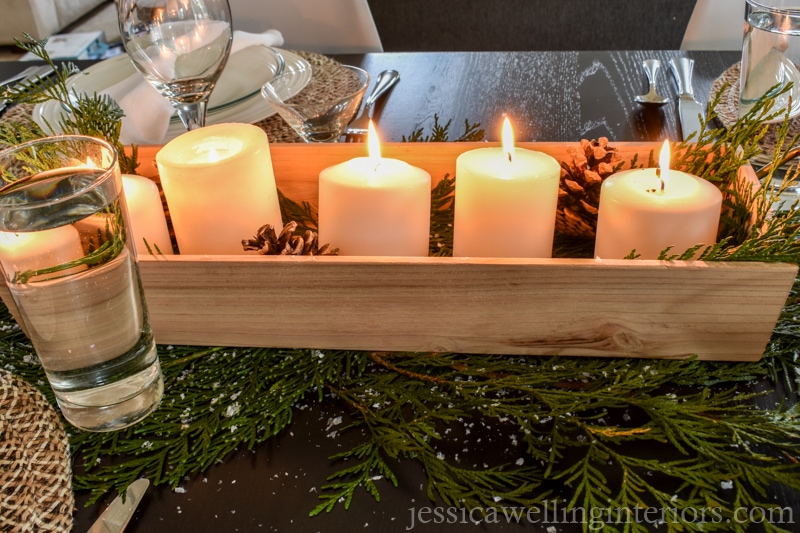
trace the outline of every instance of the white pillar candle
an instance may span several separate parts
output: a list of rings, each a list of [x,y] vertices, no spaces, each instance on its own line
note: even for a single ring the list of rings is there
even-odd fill
[[[130,237],[134,243],[138,255],[161,254],[170,256],[173,252],[164,211],[157,186],[153,181],[143,177],[134,175],[123,175],[122,179],[130,225]],[[146,247],[150,246],[150,252]]]
[[[671,254],[680,254],[697,244],[712,245],[716,240],[723,196],[717,187],[705,180],[689,174],[669,169],[669,145],[665,141],[661,156],[660,173],[654,168],[624,171],[611,176],[604,181],[600,196],[595,256],[604,259],[622,259],[635,250],[640,259],[657,259],[661,251],[671,246]]]
[[[475,149],[458,156],[456,165],[455,215],[453,252],[455,256],[498,257],[551,257],[561,166],[553,157],[542,153],[514,147],[510,124],[506,118],[503,130],[503,147]]]
[[[370,123],[369,142],[369,157],[356,158],[323,170],[319,177],[319,242],[340,249],[340,255],[369,256],[427,256],[429,247],[431,178],[427,172],[398,160],[380,157],[379,144],[374,128]]]
[[[50,229],[33,232],[14,232],[0,231],[0,262],[8,279],[12,280],[16,274],[45,269],[80,259],[85,256],[79,233],[71,224]],[[73,273],[85,269],[86,265],[80,265],[70,269],[58,272],[52,275],[42,275],[31,278],[31,280],[40,280],[55,276],[62,276],[66,273]]]
[[[268,142],[266,133],[256,126],[238,123],[213,125],[187,132],[169,142],[158,152],[156,159],[180,254],[243,254],[241,240],[252,236],[261,225],[272,224],[278,232],[283,227]]]

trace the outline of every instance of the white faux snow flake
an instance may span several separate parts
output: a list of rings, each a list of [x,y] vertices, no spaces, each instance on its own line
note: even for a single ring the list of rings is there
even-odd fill
[[[493,496],[493,500],[496,504],[497,503],[501,501],[502,501],[502,497],[498,496]]]
[[[144,441],[141,446],[143,449],[148,450],[152,448],[153,444],[151,441]]]
[[[317,358],[322,359],[325,357],[325,353],[319,350],[315,350],[314,352],[314,356],[319,357]]]
[[[175,493],[182,494],[186,493],[186,489],[183,487],[179,486],[174,489],[174,491]]]
[[[553,526],[549,526],[546,531],[548,532],[546,533],[557,533],[557,528]]]
[[[228,406],[224,415],[225,417],[230,418],[236,416],[239,412],[241,407],[239,403],[238,402],[234,402]]]
[[[233,433],[238,430],[238,426],[236,425],[232,425],[230,429],[231,433]]]
[[[524,464],[524,459],[522,458],[520,458],[516,460],[515,464],[519,466],[525,465]]]
[[[326,431],[331,429],[333,427],[341,424],[342,422],[342,416],[338,416],[333,418],[329,418],[327,424]]]
[[[724,489],[728,490],[733,488],[733,481],[722,481],[720,484],[721,488]]]
[[[438,460],[443,460],[445,459],[445,455],[441,452],[438,452],[436,456]]]

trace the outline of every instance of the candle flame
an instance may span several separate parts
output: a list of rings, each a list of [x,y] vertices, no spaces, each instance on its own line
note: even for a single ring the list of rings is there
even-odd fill
[[[503,150],[507,155],[509,162],[511,162],[513,158],[514,148],[514,133],[510,121],[507,116],[504,119],[502,127],[502,144]]]
[[[378,135],[377,131],[371,119],[368,126],[368,151],[369,157],[373,159],[377,159],[381,158],[381,154],[380,139]]]
[[[661,191],[663,192],[669,180],[670,158],[671,156],[669,143],[666,139],[663,144],[659,159],[659,167],[657,175],[659,176],[661,183]]]
[[[207,153],[207,160],[212,163],[214,163],[219,162],[220,158],[218,153],[216,149],[212,146],[210,146]]]

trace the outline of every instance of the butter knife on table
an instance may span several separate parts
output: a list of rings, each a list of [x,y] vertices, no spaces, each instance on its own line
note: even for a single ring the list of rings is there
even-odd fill
[[[86,533],[122,533],[128,523],[146,491],[149,485],[149,480],[142,478],[131,483],[126,490],[126,494],[125,501],[122,500],[122,495],[117,496],[89,529]]]
[[[696,141],[699,134],[700,126],[700,116],[704,116],[703,106],[695,100],[692,84],[692,77],[694,60],[684,57],[670,59],[670,66],[677,83],[679,96],[678,101],[678,107],[680,123],[681,127],[682,139],[686,140],[690,135],[695,134],[693,140]]]

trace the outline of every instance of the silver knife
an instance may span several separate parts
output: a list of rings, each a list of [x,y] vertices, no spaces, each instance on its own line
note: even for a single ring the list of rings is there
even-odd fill
[[[121,495],[114,499],[109,506],[89,529],[86,533],[120,533],[124,530],[147,489],[149,485],[149,481],[143,478],[135,481],[128,486],[124,503]]]
[[[701,120],[700,116],[704,116],[703,106],[697,102],[694,96],[692,85],[692,76],[694,60],[685,57],[681,58],[674,58],[670,60],[671,69],[675,77],[677,83],[679,96],[678,103],[678,107],[682,136],[683,140],[687,140],[690,136],[694,134],[693,140],[696,141],[699,134]]]

